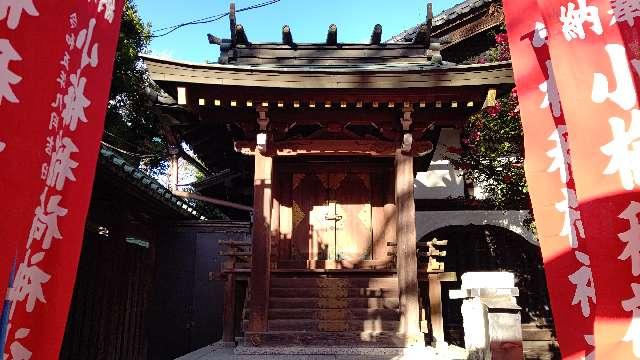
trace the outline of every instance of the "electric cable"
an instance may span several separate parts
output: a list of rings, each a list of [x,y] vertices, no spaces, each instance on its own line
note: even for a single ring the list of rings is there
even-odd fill
[[[151,38],[156,38],[165,36],[185,26],[201,24],[209,23],[217,21],[229,15],[229,12],[225,12],[220,14],[191,21],[171,26],[166,27],[152,31]],[[269,1],[253,5],[240,9],[236,10],[236,13],[256,9],[274,4],[281,0],[271,0]],[[154,33],[165,31],[160,34],[154,34]]]

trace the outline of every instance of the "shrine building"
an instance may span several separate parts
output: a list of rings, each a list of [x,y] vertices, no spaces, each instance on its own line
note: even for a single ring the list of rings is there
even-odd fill
[[[220,48],[218,63],[199,64],[146,56],[142,57],[152,79],[159,87],[156,103],[176,148],[184,140],[211,173],[195,187],[197,194],[173,193],[219,204],[229,219],[252,221],[251,240],[230,237],[219,242],[225,260],[217,274],[225,281],[223,341],[258,346],[319,346],[398,347],[462,343],[460,301],[448,299],[448,290],[458,287],[462,272],[476,270],[503,270],[515,272],[520,292],[525,353],[546,354],[555,342],[537,238],[522,224],[528,217],[526,209],[489,210],[482,207],[482,191],[450,163],[454,148],[460,148],[460,132],[468,118],[512,90],[514,83],[510,61],[473,64],[463,61],[488,50],[492,46],[489,34],[503,26],[501,3],[490,0],[469,0],[434,17],[430,5],[426,21],[384,42],[382,25],[373,25],[369,43],[341,43],[336,24],[321,32],[317,43],[296,43],[295,29],[283,25],[282,38],[270,43],[251,43],[251,24],[240,24],[232,7],[230,14],[230,34],[225,39],[209,34],[209,43]]]

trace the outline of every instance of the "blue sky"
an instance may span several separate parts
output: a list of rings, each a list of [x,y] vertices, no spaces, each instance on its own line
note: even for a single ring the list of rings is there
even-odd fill
[[[237,13],[237,22],[243,25],[251,42],[267,42],[280,41],[282,25],[286,24],[290,25],[295,42],[321,42],[325,40],[328,27],[332,22],[338,26],[338,42],[368,42],[374,24],[379,23],[383,26],[383,41],[388,38],[424,20],[426,15],[427,0],[282,0],[277,3],[263,8]],[[227,17],[216,22],[184,27],[164,37],[154,39],[151,45],[152,52],[156,55],[195,62],[216,61],[219,53],[217,46],[208,44],[205,34],[210,33],[223,38],[229,38],[229,23]],[[230,4],[228,0],[184,0],[178,1],[156,0],[135,0],[142,18],[156,29],[227,12]],[[463,0],[433,0],[433,11],[435,15]],[[236,0],[236,9],[263,2],[267,0]]]

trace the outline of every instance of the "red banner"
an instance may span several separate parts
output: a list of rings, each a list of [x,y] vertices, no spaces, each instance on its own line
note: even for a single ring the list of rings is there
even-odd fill
[[[553,314],[562,356],[567,359],[582,359],[589,356],[593,349],[593,322],[596,300],[588,240],[592,239],[585,234],[574,181],[569,146],[573,139],[567,130],[563,110],[555,79],[562,74],[555,73],[549,51],[547,31],[535,0],[504,1],[504,9],[525,141],[525,172],[542,253]]]
[[[640,82],[640,0],[537,0],[526,5],[504,2],[509,10],[507,18],[512,28],[527,27],[526,23],[536,21],[537,12],[542,15],[551,62],[542,67],[542,61],[530,59],[535,55],[513,52],[514,70],[524,75],[517,79],[518,87],[533,87],[537,80],[528,76],[538,71],[536,65],[555,74],[552,88],[550,79],[542,88],[551,96],[551,88],[561,103],[570,140],[570,168],[574,178],[580,217],[588,251],[576,258],[585,265],[585,271],[573,279],[582,281],[591,276],[596,289],[582,287],[582,292],[576,292],[577,299],[597,300],[597,306],[591,306],[595,350],[588,358],[634,359],[640,357],[640,116],[637,87]],[[571,356],[580,347],[579,340],[566,336],[567,331],[581,323],[572,322],[563,312],[568,308],[562,302],[562,296],[551,294],[562,353]],[[534,208],[544,206],[543,194],[531,192]],[[527,156],[539,157],[542,148],[527,145]],[[539,120],[523,112],[523,123]],[[545,259],[546,270],[551,278],[557,276]],[[513,33],[510,40],[516,44],[523,33]],[[532,135],[535,130],[525,128],[525,137]],[[540,219],[536,213],[536,222],[547,222],[548,218]],[[519,12],[511,11],[520,5]],[[559,252],[559,258],[567,256]]]
[[[640,358],[640,178],[640,116],[636,87],[640,70],[640,49],[639,45],[640,5],[639,1],[619,0],[539,0],[538,4],[548,28],[550,49],[556,80],[566,117],[571,140],[572,162],[585,230],[590,238],[590,253],[598,303],[595,312],[594,332],[597,358],[625,359]]]
[[[109,91],[123,0],[80,0],[74,1],[0,0],[0,130],[0,197],[3,201],[3,217],[0,226],[0,299],[6,299],[3,316],[9,322],[1,323],[0,349],[6,360],[56,359],[61,346],[79,258]]]

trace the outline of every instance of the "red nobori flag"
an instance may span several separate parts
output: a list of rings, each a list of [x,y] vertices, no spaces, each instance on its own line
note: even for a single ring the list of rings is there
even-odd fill
[[[563,110],[555,80],[558,75],[554,70],[549,52],[547,31],[535,0],[504,1],[504,9],[525,141],[525,171],[541,248],[554,319],[561,352],[565,359],[582,359],[593,351],[593,323],[596,299],[592,274],[589,244],[593,239],[584,229],[573,176],[570,151],[574,135],[567,130]]]
[[[0,324],[5,336],[0,339],[0,356],[7,360],[48,359],[58,358],[73,289],[106,109],[123,4],[123,0],[80,0],[74,1],[0,0],[0,198],[4,201],[0,227],[0,299],[5,301],[4,316],[7,321]]]
[[[640,1],[634,0],[537,0],[548,30],[551,59],[571,141],[572,164],[580,209],[589,244],[591,266],[596,286],[597,305],[595,309],[594,333],[597,358],[624,359],[640,358],[640,111],[638,107],[638,90],[640,67]]]

